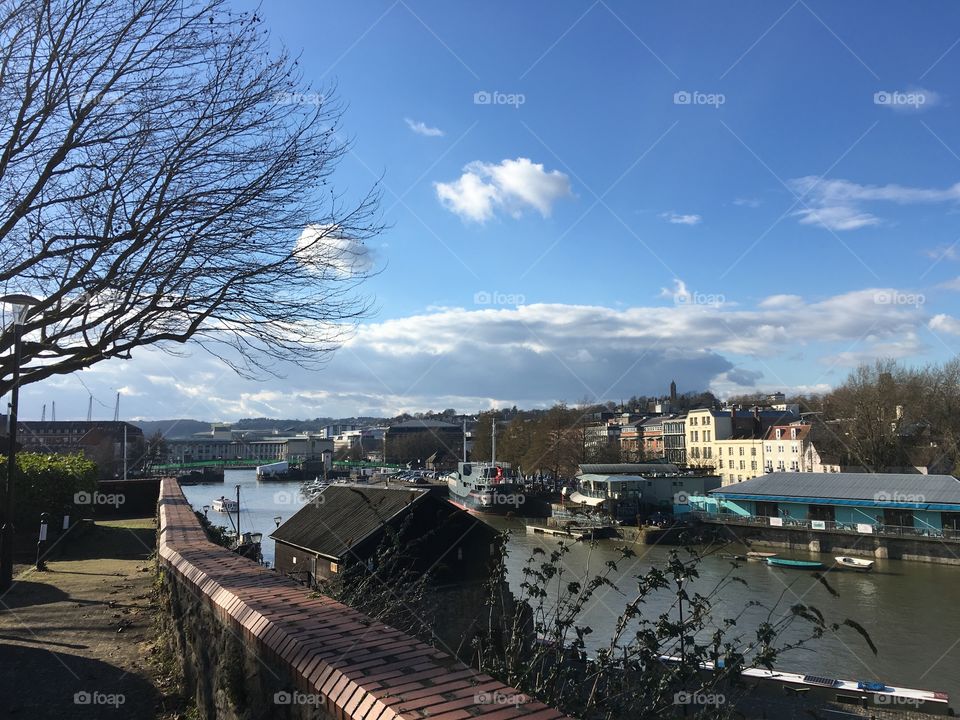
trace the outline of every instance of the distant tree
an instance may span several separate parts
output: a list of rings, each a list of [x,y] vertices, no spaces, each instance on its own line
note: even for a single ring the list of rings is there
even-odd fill
[[[335,100],[304,85],[291,58],[273,52],[257,12],[234,13],[226,0],[11,0],[0,2],[0,281],[6,293],[27,293],[38,298],[24,324],[23,384],[81,369],[110,358],[124,358],[141,345],[170,349],[192,340],[246,375],[274,372],[278,360],[313,366],[323,361],[369,305],[355,290],[370,271],[363,243],[379,232],[376,190],[349,205],[330,186],[334,170],[348,148],[338,133],[342,110]],[[10,391],[12,360],[9,332],[0,339],[0,394]]]
[[[168,445],[162,432],[158,430],[154,434],[150,436],[146,442],[145,457],[145,465],[163,464],[166,460],[168,451]]]

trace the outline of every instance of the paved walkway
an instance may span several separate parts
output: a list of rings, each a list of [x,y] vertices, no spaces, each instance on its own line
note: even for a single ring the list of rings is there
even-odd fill
[[[150,718],[171,716],[162,710],[162,691],[157,690],[157,671],[147,660],[152,652],[154,604],[153,600],[155,525],[153,518],[103,521],[65,550],[61,559],[50,561],[47,573],[20,567],[13,588],[0,598],[0,708],[3,718],[55,718],[65,720],[96,718]]]

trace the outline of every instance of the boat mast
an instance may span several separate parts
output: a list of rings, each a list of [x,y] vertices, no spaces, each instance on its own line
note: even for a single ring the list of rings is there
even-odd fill
[[[495,416],[492,420],[492,434],[491,463],[496,463],[496,420]]]
[[[240,523],[240,484],[236,484],[236,489],[237,513],[237,521],[236,526],[237,538],[238,544],[241,540]]]
[[[463,419],[462,424],[462,462],[465,463],[467,462],[467,451],[466,428],[466,421],[467,420]]]

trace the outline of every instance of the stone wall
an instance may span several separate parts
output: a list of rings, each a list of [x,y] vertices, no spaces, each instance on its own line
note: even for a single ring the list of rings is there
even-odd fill
[[[869,558],[906,560],[944,564],[960,565],[960,543],[943,541],[937,539],[903,538],[894,536],[840,533],[799,529],[746,526],[724,522],[722,538],[733,536],[739,540],[757,543],[772,547],[823,553],[834,555],[842,554]],[[707,523],[711,526],[718,527],[719,523]]]
[[[407,718],[422,720],[510,719],[559,720],[563,713],[525,698],[520,692],[466,666],[449,655],[326,597],[313,597],[300,585],[208,541],[175,480],[164,480],[160,487],[158,552],[167,614],[163,619],[163,634],[181,662],[187,682],[203,717],[245,720],[255,718],[349,718],[368,720]]]

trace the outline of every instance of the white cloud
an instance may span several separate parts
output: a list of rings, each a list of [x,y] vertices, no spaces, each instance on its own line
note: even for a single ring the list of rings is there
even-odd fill
[[[932,332],[943,332],[954,335],[960,335],[960,320],[951,316],[944,314],[937,314],[930,319],[928,326]]]
[[[936,287],[956,291],[960,291],[960,277],[958,277],[940,284]]]
[[[660,217],[673,224],[679,224],[692,226],[698,224],[702,221],[702,217],[698,214],[679,214],[672,211],[670,212],[660,213]]]
[[[799,379],[816,384],[831,370],[840,374],[858,361],[882,357],[912,357],[926,350],[920,339],[926,330],[960,335],[960,321],[945,314],[931,317],[920,308],[877,302],[878,295],[898,292],[888,289],[866,289],[812,301],[798,296],[772,295],[751,307],[654,303],[623,309],[591,305],[545,304],[482,308],[445,307],[362,325],[319,373],[286,366],[283,379],[243,380],[217,360],[194,348],[190,357],[172,357],[161,352],[137,350],[133,360],[102,363],[80,373],[85,384],[72,374],[25,387],[21,395],[25,419],[39,417],[41,405],[55,396],[61,418],[85,417],[88,386],[98,400],[97,413],[111,415],[116,386],[124,386],[123,417],[223,419],[257,416],[304,418],[395,413],[449,407],[470,411],[497,406],[543,407],[558,401],[574,402],[586,396],[606,400],[664,391],[672,378],[684,389],[708,388],[733,393],[762,384],[789,386],[777,373],[800,354],[810,376]],[[696,296],[680,279],[665,295]]]
[[[417,134],[428,137],[441,137],[445,135],[444,131],[436,127],[427,126],[423,121],[415,121],[409,118],[405,118],[405,122],[411,131]]]
[[[938,261],[942,259],[955,260],[960,259],[960,254],[956,247],[956,242],[952,245],[948,246],[943,245],[936,248],[924,251],[925,255],[933,259]]]
[[[788,184],[806,206],[793,214],[800,218],[801,223],[821,226],[836,231],[847,231],[880,224],[883,219],[862,208],[869,203],[891,203],[903,205],[950,203],[960,201],[960,182],[944,189],[932,188],[921,188],[892,184],[880,186],[859,184],[843,179],[825,179],[814,176],[791,179]]]
[[[324,275],[330,272],[339,277],[349,277],[365,275],[373,269],[374,261],[373,252],[369,247],[354,239],[346,237],[334,226],[313,224],[304,228],[296,242],[296,250],[301,254],[301,262],[307,271]]]
[[[761,204],[761,200],[754,198],[736,198],[733,202],[734,205],[743,207],[758,208]]]
[[[547,172],[542,164],[534,163],[528,158],[519,157],[515,159],[506,159],[497,164],[474,161],[464,167],[464,173],[456,180],[446,183],[438,182],[434,184],[438,198],[445,207],[465,219],[481,223],[493,217],[497,210],[502,210],[517,218],[528,208],[533,208],[545,217],[549,216],[554,202],[572,194],[569,180],[566,175],[556,170]]]

